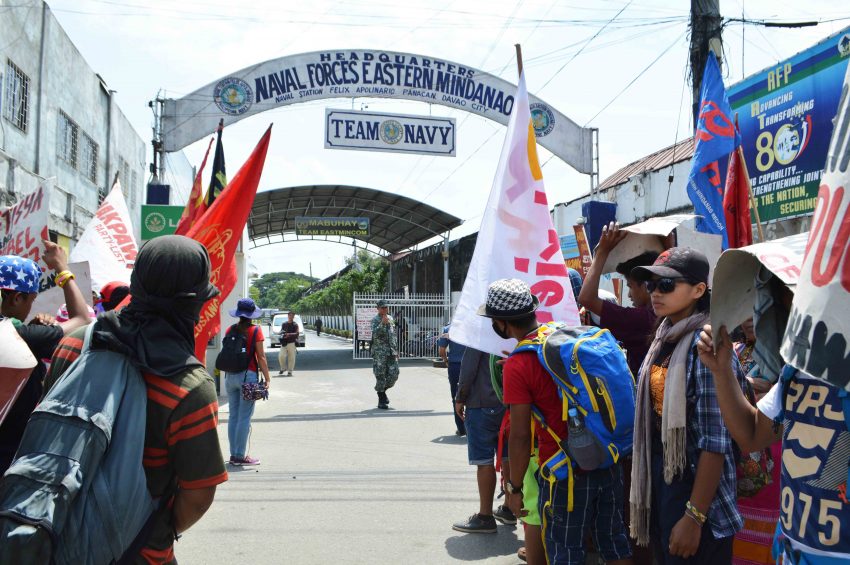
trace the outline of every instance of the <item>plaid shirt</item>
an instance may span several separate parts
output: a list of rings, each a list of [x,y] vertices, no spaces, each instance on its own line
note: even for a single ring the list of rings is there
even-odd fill
[[[736,462],[738,449],[724,424],[718,402],[712,372],[700,362],[696,346],[699,339],[699,331],[697,331],[687,359],[687,421],[687,460],[695,476],[700,450],[724,454],[725,460],[720,482],[714,499],[707,515],[715,539],[731,536],[743,528],[743,520],[737,508],[737,489]],[[736,355],[732,355],[733,372],[743,390],[744,374]]]

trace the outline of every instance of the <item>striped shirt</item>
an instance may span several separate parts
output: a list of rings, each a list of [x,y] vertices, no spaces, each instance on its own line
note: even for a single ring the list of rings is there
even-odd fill
[[[212,379],[204,368],[194,367],[177,376],[166,378],[147,373],[143,375],[147,389],[147,412],[145,445],[143,460],[149,492],[156,498],[171,494],[177,486],[181,489],[197,489],[215,486],[228,480],[217,435],[218,409],[217,396]],[[171,501],[156,519],[146,546],[136,560],[137,565],[167,565],[176,564],[173,548],[173,537]],[[49,389],[81,353],[85,328],[81,328],[62,339],[54,353],[49,373],[45,380],[45,390]]]

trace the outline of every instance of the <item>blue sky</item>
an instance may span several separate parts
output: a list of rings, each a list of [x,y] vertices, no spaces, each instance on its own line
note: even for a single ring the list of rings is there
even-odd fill
[[[405,1],[315,0],[284,9],[275,1],[53,0],[50,6],[86,60],[117,93],[118,103],[143,138],[150,139],[152,115],[146,103],[160,92],[175,99],[245,66],[282,56],[324,49],[364,48],[409,52],[448,59],[516,81],[514,43],[523,45],[528,90],[580,124],[600,129],[600,166],[602,180],[625,164],[690,135],[690,86],[686,84],[688,49],[687,24],[689,2],[649,0],[417,0]],[[276,109],[239,122],[225,131],[226,159],[232,176],[271,121],[275,127],[260,190],[307,184],[350,184],[398,193],[427,202],[465,220],[452,239],[476,231],[489,193],[506,128],[494,122],[440,106],[396,100],[340,99]],[[458,123],[457,156],[452,158],[325,150],[323,146],[323,120],[326,107],[455,117]],[[850,24],[850,19],[799,29],[769,29],[732,23],[724,28],[724,74],[727,85],[786,58]],[[352,246],[320,242],[296,242],[253,250],[248,255],[260,273],[288,269],[325,277],[341,267]],[[721,12],[725,17],[797,21],[850,17],[850,8],[829,0],[722,0]],[[541,148],[540,156],[550,204],[572,199],[589,190],[589,180]],[[199,165],[207,142],[200,141],[184,151],[192,164]],[[633,85],[611,102],[637,76]]]

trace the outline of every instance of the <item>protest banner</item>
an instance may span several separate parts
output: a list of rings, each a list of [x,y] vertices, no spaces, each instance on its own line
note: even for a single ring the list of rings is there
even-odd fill
[[[26,344],[19,335],[11,319],[5,319],[0,322],[0,342],[3,346],[0,350],[0,423],[1,425],[25,385],[32,370],[36,366],[37,361]]]
[[[48,223],[49,219],[49,198],[53,184],[46,180],[35,191],[22,197],[20,202],[0,212],[0,255],[14,255],[31,259],[37,263],[44,273],[47,265],[42,261],[43,241],[49,239]],[[40,287],[44,288],[47,282],[47,277],[43,276]]]
[[[70,255],[71,262],[89,262],[93,289],[98,290],[109,281],[120,281],[129,284],[131,274],[138,251],[137,244],[133,234],[130,216],[119,181],[117,179],[112,189],[91,220]]]
[[[850,347],[847,340],[850,335],[850,193],[850,95],[850,71],[844,78],[844,93],[839,105],[817,201],[803,263],[781,351],[784,360],[789,364],[813,376],[827,381],[841,388],[850,388]]]
[[[490,319],[477,315],[477,308],[486,301],[487,289],[491,282],[504,278],[516,278],[525,281],[541,302],[536,316],[541,323],[556,320],[572,325],[579,325],[579,316],[557,234],[553,226],[538,158],[524,76],[521,75],[504,145],[461,296],[451,324],[450,334],[452,341],[497,355],[514,347],[516,340],[502,340],[492,331]]]
[[[45,290],[41,291],[34,301],[27,321],[31,320],[37,313],[45,313],[55,317],[58,311],[65,302],[64,293],[63,289],[57,286],[51,275],[43,278],[45,285]],[[92,285],[89,265],[86,261],[77,263],[69,263],[68,268],[75,276],[75,281],[83,296],[87,305],[92,306]]]
[[[712,330],[716,338],[720,327],[725,326],[730,332],[753,315],[756,291],[754,280],[759,271],[763,267],[769,270],[794,292],[798,282],[809,232],[783,238],[727,251],[721,255],[714,269],[711,302],[711,320]]]

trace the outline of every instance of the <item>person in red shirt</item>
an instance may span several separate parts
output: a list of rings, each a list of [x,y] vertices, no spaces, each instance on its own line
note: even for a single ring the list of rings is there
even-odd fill
[[[588,534],[592,535],[597,550],[609,564],[631,564],[631,551],[623,519],[623,482],[621,468],[615,464],[609,468],[588,472],[575,473],[573,492],[573,512],[568,512],[569,486],[566,481],[556,481],[553,488],[538,474],[539,493],[538,507],[542,520],[542,532],[546,563],[553,565],[584,564],[586,556],[585,543]],[[510,407],[511,427],[508,443],[509,460],[513,461],[506,484],[508,506],[516,516],[524,516],[522,486],[531,451],[532,406],[537,408],[556,435],[566,440],[568,428],[562,416],[562,403],[553,379],[539,362],[534,352],[526,351],[510,356],[503,365],[504,402]],[[520,341],[537,336],[540,325],[535,314],[540,302],[531,292],[527,284],[517,279],[501,279],[489,285],[486,303],[479,308],[478,314],[491,318],[494,332],[504,339],[514,338]],[[539,452],[538,463],[542,464],[558,452],[560,448],[554,438],[535,419],[534,423]]]

